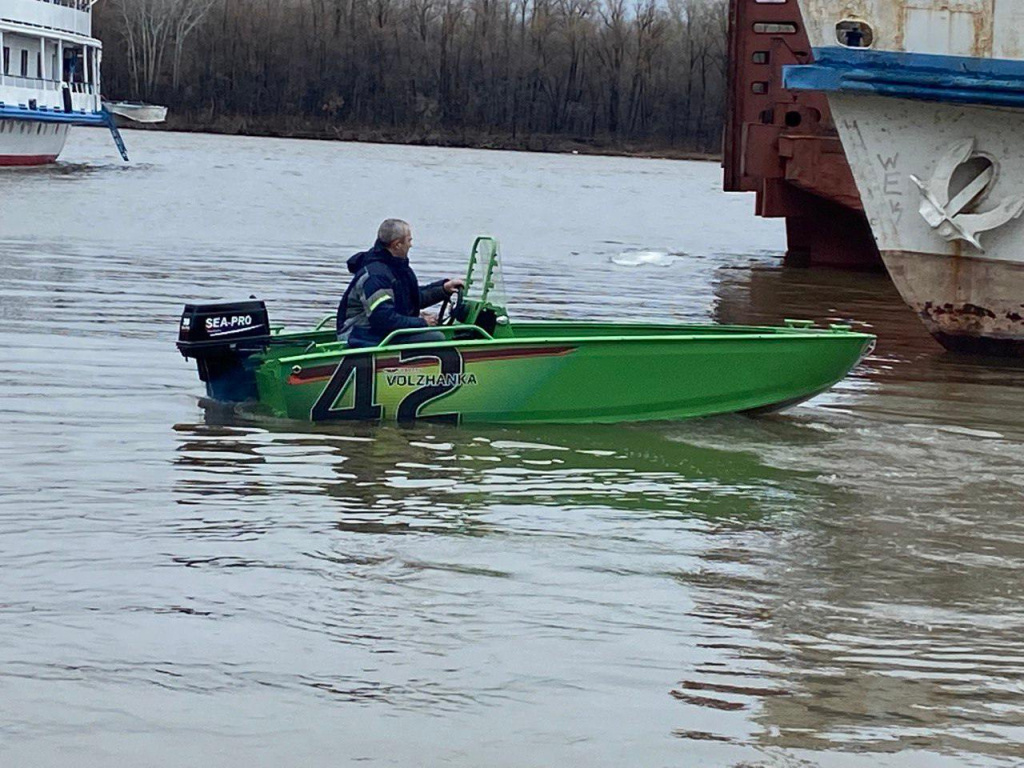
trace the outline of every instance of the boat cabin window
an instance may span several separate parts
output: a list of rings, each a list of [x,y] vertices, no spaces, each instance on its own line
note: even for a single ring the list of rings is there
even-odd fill
[[[873,35],[872,28],[865,22],[857,20],[842,20],[836,26],[836,34],[837,40],[841,45],[851,48],[870,48],[873,42]]]
[[[9,46],[5,46],[3,49],[3,75],[10,75],[10,56],[11,52]]]
[[[82,49],[66,47],[64,50],[63,73],[63,78],[65,82],[74,83],[85,83],[85,60]]]
[[[29,52],[26,50],[21,50],[21,63],[20,72],[21,76],[27,78],[29,75]]]

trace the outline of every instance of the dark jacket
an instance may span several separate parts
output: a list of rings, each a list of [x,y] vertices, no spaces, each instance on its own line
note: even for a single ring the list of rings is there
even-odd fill
[[[421,309],[444,300],[443,279],[421,288],[407,260],[394,257],[378,239],[371,250],[355,254],[348,261],[348,269],[354,276],[339,304],[336,323],[338,338],[353,347],[375,346],[393,330],[406,328],[425,328],[428,324],[419,316]]]

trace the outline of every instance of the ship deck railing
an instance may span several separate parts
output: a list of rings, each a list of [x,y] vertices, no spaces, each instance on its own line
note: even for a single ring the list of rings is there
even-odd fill
[[[62,81],[45,78],[35,78],[8,74],[4,75],[0,74],[0,86],[31,88],[37,90],[49,90],[58,91],[62,89],[63,85]],[[73,93],[91,95],[96,95],[97,91],[95,86],[87,83],[73,82],[67,84]]]
[[[87,12],[90,11],[93,4],[92,0],[36,0],[39,2],[44,2],[49,4],[61,6]]]
[[[0,87],[7,86],[31,88],[37,90],[59,90],[61,86],[61,82],[45,78],[37,78],[12,75],[0,75]]]

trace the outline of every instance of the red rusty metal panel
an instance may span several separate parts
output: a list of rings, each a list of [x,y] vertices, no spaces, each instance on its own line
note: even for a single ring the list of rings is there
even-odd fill
[[[782,88],[782,66],[812,62],[811,51],[796,0],[768,2],[756,0],[730,0],[729,59],[729,96],[723,150],[724,190],[729,191],[752,191],[757,194],[756,209],[759,216],[797,218],[801,221],[787,224],[790,255],[799,252],[798,262],[874,266],[881,263],[862,209],[857,189],[832,121],[826,95],[810,92],[792,92]],[[838,211],[849,213],[839,217],[847,230],[841,238],[831,229],[813,235],[814,220],[822,215],[836,216]]]
[[[750,190],[757,190],[761,188],[760,182],[766,179],[784,178],[785,170],[783,159],[777,151],[764,151],[765,146],[777,146],[778,132],[774,125],[748,124],[743,125],[743,140],[741,158],[741,173]]]
[[[776,154],[775,143],[779,134],[789,127],[786,123],[788,113],[799,114],[801,123],[813,115],[818,123],[829,114],[825,95],[803,92],[790,92],[781,87],[783,65],[811,62],[810,48],[795,0],[779,3],[766,3],[755,0],[731,0],[729,40],[729,95],[723,159],[726,191],[746,191],[759,189],[759,174],[743,172],[745,164],[764,169],[766,161],[754,155]],[[758,130],[758,143],[744,142],[743,138],[750,126],[763,126],[766,130]],[[754,31],[763,23],[770,29],[788,26],[796,30],[793,34]],[[755,84],[768,84],[763,93],[755,92]],[[776,176],[783,176],[781,162]],[[830,121],[826,129],[835,134]]]
[[[838,137],[791,135],[779,135],[778,144],[778,156],[783,159],[785,170],[785,179],[795,186],[856,211],[862,211],[863,207],[848,163]]]

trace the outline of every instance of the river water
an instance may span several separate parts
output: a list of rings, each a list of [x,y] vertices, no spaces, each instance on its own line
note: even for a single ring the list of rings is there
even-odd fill
[[[931,341],[884,276],[780,269],[781,225],[752,217],[752,197],[723,195],[715,164],[144,133],[126,134],[134,163],[123,167],[101,131],[77,130],[59,167],[0,175],[0,766],[360,765],[545,766],[1018,766],[1024,753],[1024,418],[1021,364],[952,356]],[[406,217],[415,224],[414,262],[422,277],[458,273],[474,234],[501,237],[513,316],[778,322],[785,317],[851,321],[880,335],[877,351],[831,393],[777,416],[614,427],[314,428],[205,418],[195,371],[173,348],[182,301],[261,296],[278,322],[311,323],[332,310],[346,281],[343,258],[367,246],[384,216]]]

